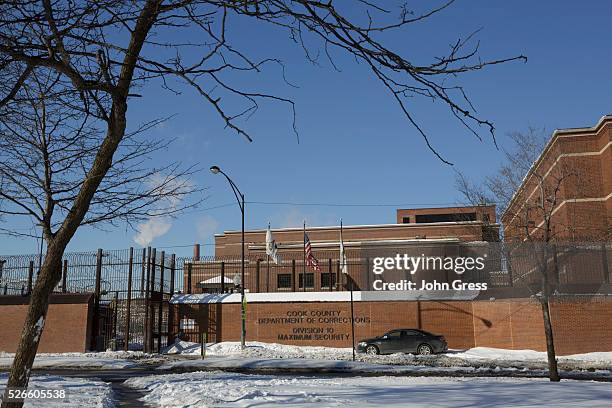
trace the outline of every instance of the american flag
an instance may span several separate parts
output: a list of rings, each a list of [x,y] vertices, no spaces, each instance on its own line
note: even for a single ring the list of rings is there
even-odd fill
[[[311,244],[307,234],[305,232],[304,235],[304,246],[306,265],[311,267],[316,271],[320,271],[320,268],[317,260],[314,256],[312,252]]]

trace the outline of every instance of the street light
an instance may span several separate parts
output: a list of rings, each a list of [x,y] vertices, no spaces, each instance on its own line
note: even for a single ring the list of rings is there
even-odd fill
[[[242,194],[236,185],[227,174],[222,171],[218,166],[211,166],[210,171],[214,174],[223,174],[228,181],[237,199],[241,212],[242,217],[241,234],[241,286],[240,284],[241,292],[241,349],[245,349],[246,327],[245,291],[244,293],[245,281],[245,255],[244,251],[245,241],[245,232],[244,225],[245,205],[244,194]]]

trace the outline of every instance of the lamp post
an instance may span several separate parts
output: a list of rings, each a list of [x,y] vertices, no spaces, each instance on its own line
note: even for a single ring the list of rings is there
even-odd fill
[[[241,212],[241,279],[241,283],[240,287],[241,291],[241,349],[245,349],[246,327],[245,292],[244,290],[245,284],[245,254],[244,250],[245,242],[245,230],[244,226],[245,206],[244,194],[242,194],[236,185],[227,174],[222,171],[218,166],[211,166],[210,171],[214,174],[222,174],[228,181],[237,199]]]

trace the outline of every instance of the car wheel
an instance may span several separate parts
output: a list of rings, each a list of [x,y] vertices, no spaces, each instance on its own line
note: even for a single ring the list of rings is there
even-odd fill
[[[420,355],[429,355],[433,354],[433,350],[431,346],[427,344],[420,344],[417,349],[417,353]]]
[[[379,354],[379,351],[377,347],[373,345],[368,345],[365,350],[367,352],[365,353],[371,355],[375,355]]]

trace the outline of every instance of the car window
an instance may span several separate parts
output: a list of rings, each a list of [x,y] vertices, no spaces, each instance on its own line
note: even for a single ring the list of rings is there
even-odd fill
[[[394,332],[389,332],[385,335],[389,338],[399,338],[400,336],[400,331],[392,331]]]
[[[413,330],[406,330],[402,332],[402,336],[416,336],[420,335],[420,332]]]

